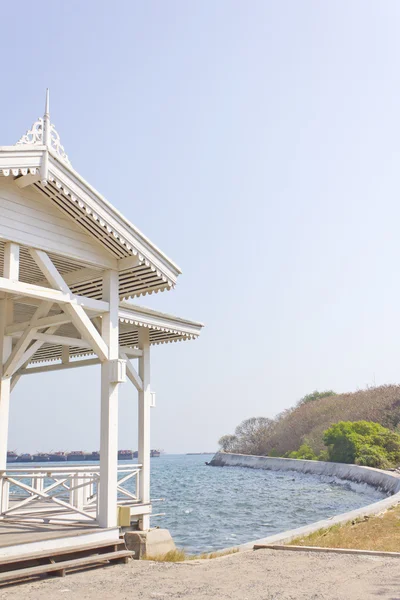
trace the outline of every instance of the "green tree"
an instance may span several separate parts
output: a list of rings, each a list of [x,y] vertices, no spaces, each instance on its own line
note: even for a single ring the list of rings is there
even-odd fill
[[[397,465],[400,461],[400,435],[397,433],[386,428],[377,423],[365,421],[349,422],[342,421],[333,425],[325,431],[323,436],[324,442],[328,449],[329,460],[333,462],[352,463],[381,468],[386,468]]]

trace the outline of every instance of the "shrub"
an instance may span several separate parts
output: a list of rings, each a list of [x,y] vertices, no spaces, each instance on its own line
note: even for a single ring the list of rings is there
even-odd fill
[[[324,442],[328,449],[329,460],[335,462],[352,463],[381,468],[387,468],[395,465],[400,462],[400,435],[384,427],[378,423],[364,421],[350,422],[342,421],[333,425],[325,431],[323,436]]]
[[[290,458],[300,459],[311,460],[317,460],[317,457],[311,447],[305,443],[300,446],[300,447],[298,451],[294,451],[288,454],[287,457]]]

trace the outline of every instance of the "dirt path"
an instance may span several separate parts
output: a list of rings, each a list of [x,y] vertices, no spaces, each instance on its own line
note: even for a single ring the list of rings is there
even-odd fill
[[[0,589],[0,598],[6,600],[170,600],[178,599],[199,600],[375,600],[400,600],[400,559],[375,557],[357,557],[299,552],[286,552],[261,550],[211,560],[182,563],[154,563],[143,561],[133,561],[128,565],[117,565],[68,575],[62,579],[49,579]]]

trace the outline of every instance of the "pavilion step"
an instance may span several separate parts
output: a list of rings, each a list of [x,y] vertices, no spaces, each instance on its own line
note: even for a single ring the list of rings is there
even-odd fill
[[[110,552],[120,550],[125,550],[126,548],[124,540],[120,538],[112,541],[92,542],[87,544],[79,545],[53,550],[44,550],[36,552],[29,552],[15,556],[0,558],[0,572],[8,565],[17,565],[20,563],[25,563],[49,559],[50,560],[54,560],[65,555],[83,555],[87,553],[95,553],[98,551]]]
[[[25,568],[20,568],[0,573],[0,583],[10,583],[14,581],[52,573],[59,576],[65,576],[66,572],[84,567],[93,566],[116,561],[126,563],[135,553],[128,550],[120,550],[104,553],[100,553],[68,560],[60,560],[56,562],[50,558],[51,563]]]

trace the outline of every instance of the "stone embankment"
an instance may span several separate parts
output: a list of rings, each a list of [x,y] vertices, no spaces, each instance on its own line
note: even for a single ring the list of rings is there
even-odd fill
[[[293,471],[316,475],[327,476],[349,481],[368,484],[386,493],[390,496],[380,501],[355,510],[325,519],[303,527],[273,535],[265,538],[244,544],[241,549],[251,548],[255,544],[276,544],[288,542],[295,538],[307,535],[323,528],[327,528],[333,525],[350,521],[368,515],[381,513],[400,502],[400,473],[392,472],[356,465],[305,460],[235,454],[218,452],[210,462],[210,466],[218,466],[243,467],[279,471]]]

